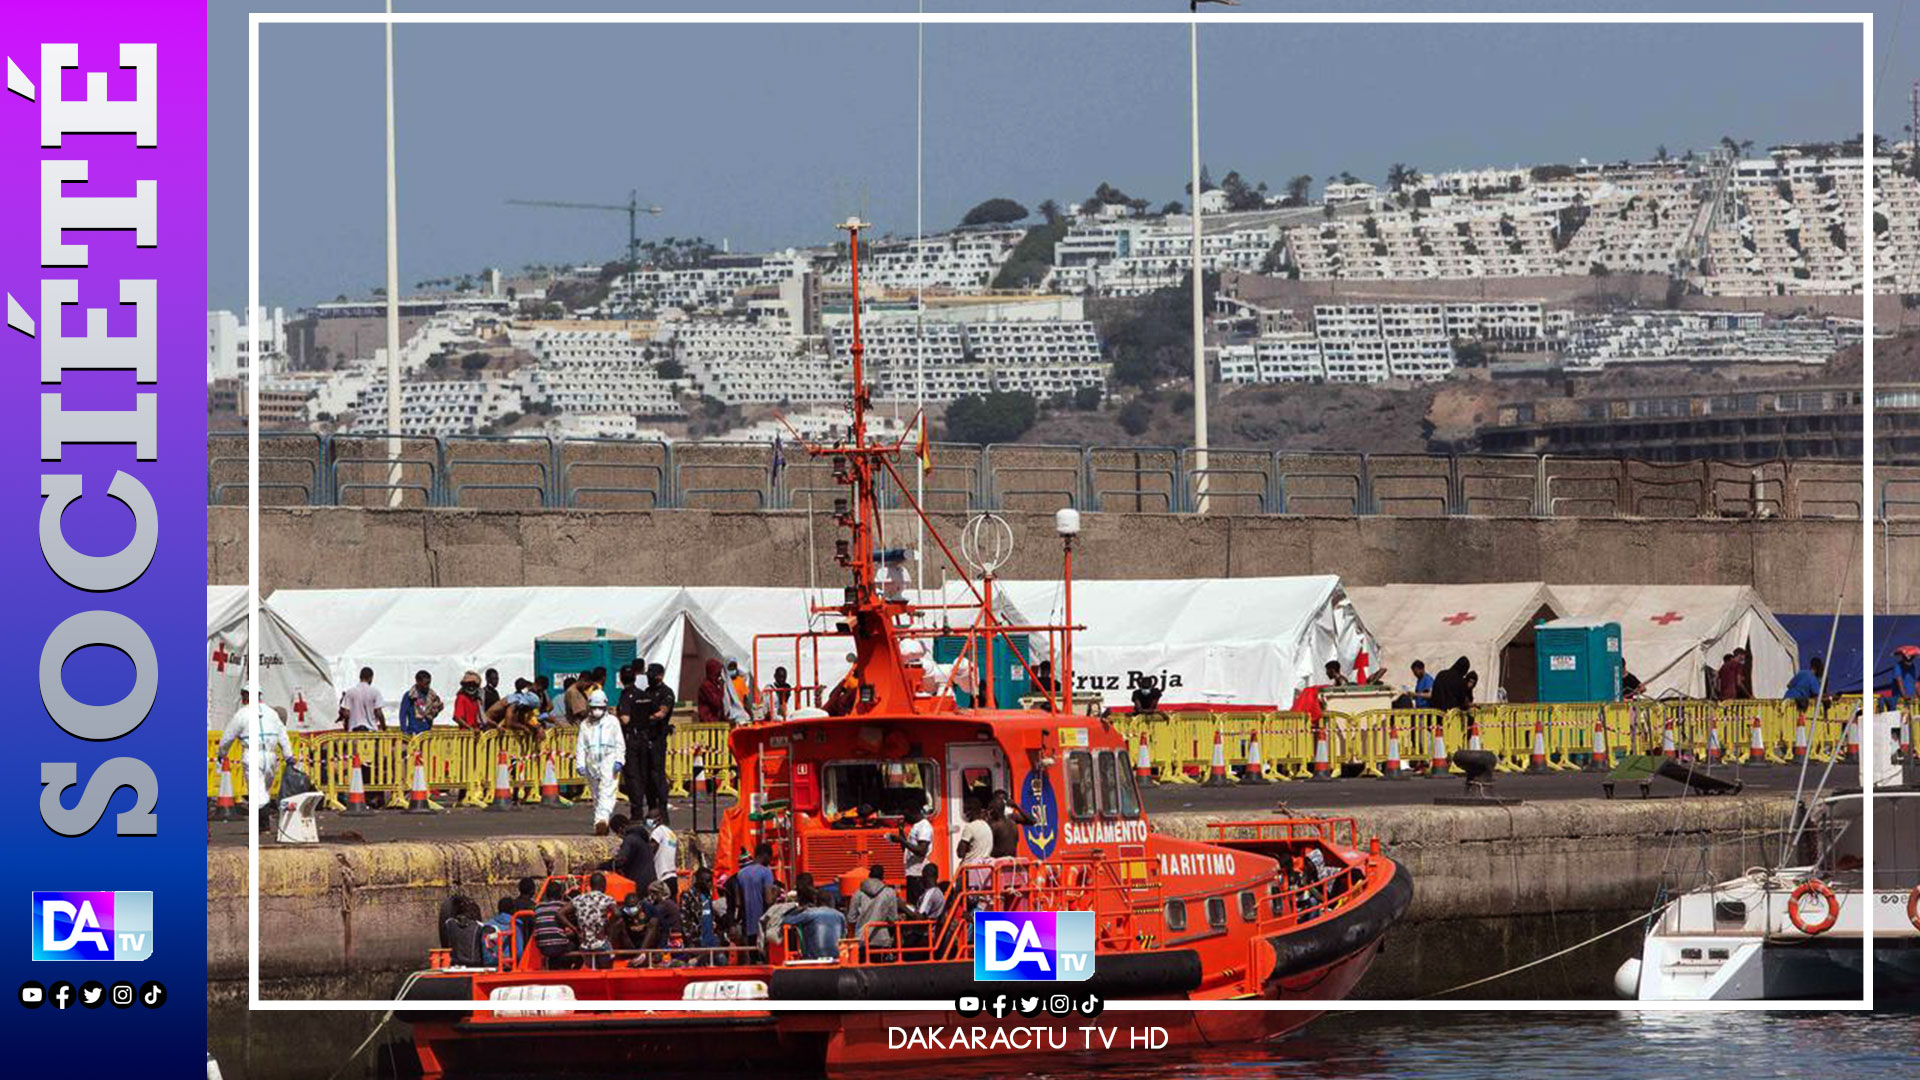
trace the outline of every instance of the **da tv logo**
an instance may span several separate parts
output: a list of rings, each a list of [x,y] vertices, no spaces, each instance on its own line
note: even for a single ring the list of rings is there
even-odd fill
[[[153,952],[153,893],[145,891],[36,892],[32,894],[33,960],[38,961],[135,961],[147,959]]]
[[[1003,912],[975,911],[974,916],[974,980],[979,981],[1086,981],[1093,975],[1095,947],[1095,912]]]

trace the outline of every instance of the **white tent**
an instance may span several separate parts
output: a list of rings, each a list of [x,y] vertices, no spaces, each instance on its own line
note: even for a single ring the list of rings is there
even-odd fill
[[[277,710],[297,731],[332,725],[337,699],[325,655],[288,624],[272,604],[261,603],[260,684],[263,701]],[[207,730],[222,730],[238,707],[240,690],[245,684],[245,660],[249,640],[248,591],[244,586],[207,586]]]
[[[1507,700],[1522,702],[1537,700],[1537,676],[1533,630],[1537,619],[1562,617],[1570,612],[1542,582],[1479,584],[1399,584],[1351,588],[1347,593],[1370,631],[1380,640],[1382,651],[1374,660],[1388,666],[1390,686],[1412,688],[1411,662],[1423,660],[1429,674],[1437,674],[1463,655],[1482,680],[1475,700],[1496,701],[1496,687],[1506,690]]]
[[[1701,697],[1706,695],[1708,670],[1719,668],[1723,656],[1744,645],[1753,653],[1753,691],[1761,698],[1780,697],[1798,665],[1797,643],[1775,618],[1755,590],[1746,586],[1655,585],[1555,585],[1550,586],[1574,617],[1616,622],[1621,626],[1626,671],[1640,679],[1649,695]]]
[[[802,587],[725,587],[703,586],[686,588],[687,595],[741,650],[728,655],[753,672],[757,661],[757,684],[771,685],[775,666],[787,667],[791,684],[798,686],[816,685],[831,686],[849,669],[844,657],[855,647],[851,638],[830,638],[819,642],[774,638],[755,642],[760,635],[794,635],[814,631],[830,631],[839,620],[830,615],[810,616],[810,607],[841,603],[841,589],[809,589]]]
[[[275,608],[328,658],[337,685],[352,685],[362,665],[375,669],[375,683],[391,701],[397,701],[417,670],[427,670],[443,696],[452,692],[463,672],[497,668],[507,686],[517,677],[532,677],[535,638],[554,631],[585,626],[634,634],[642,659],[664,662],[681,673],[676,686],[683,700],[692,699],[705,658],[744,655],[737,644],[681,588],[671,587],[586,587],[409,588],[276,591],[271,598]]]
[[[1298,690],[1321,680],[1326,661],[1337,659],[1348,668],[1361,650],[1377,655],[1378,646],[1334,575],[1235,579],[1075,581],[1073,621],[1087,627],[1074,640],[1074,678],[1080,689],[1097,689],[1108,706],[1128,705],[1135,685],[1150,678],[1163,684],[1163,702],[1289,706]],[[1036,624],[1064,621],[1063,590],[1059,581],[995,581],[999,617]],[[948,585],[947,602],[966,602],[969,595],[963,585]],[[1044,654],[1044,642],[1035,640],[1035,656]]]

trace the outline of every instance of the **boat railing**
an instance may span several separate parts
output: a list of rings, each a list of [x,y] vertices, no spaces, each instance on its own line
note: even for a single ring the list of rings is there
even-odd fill
[[[1245,842],[1293,845],[1309,840],[1316,840],[1330,847],[1353,850],[1360,848],[1357,820],[1350,817],[1329,817],[1325,818],[1301,818],[1209,823],[1210,841],[1217,843]]]

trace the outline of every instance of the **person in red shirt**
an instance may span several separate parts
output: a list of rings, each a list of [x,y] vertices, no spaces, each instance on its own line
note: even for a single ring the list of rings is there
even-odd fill
[[[453,701],[453,719],[458,726],[467,730],[477,730],[483,715],[481,703],[481,678],[476,672],[466,671]]]

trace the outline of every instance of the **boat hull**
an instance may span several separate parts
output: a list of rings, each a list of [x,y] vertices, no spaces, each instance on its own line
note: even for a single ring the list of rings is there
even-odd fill
[[[1099,1017],[964,1017],[957,1013],[880,1010],[663,1013],[593,1013],[527,1018],[451,1012],[413,1014],[413,1035],[427,1079],[500,1076],[594,1076],[681,1070],[703,1075],[817,1076],[849,1071],[921,1069],[961,1061],[1007,1061],[1033,1055],[1097,1055],[1101,1062],[1134,1053],[1156,1053],[1259,1043],[1286,1037],[1322,1013],[1318,1004],[1347,996],[1369,967],[1381,944],[1377,937],[1323,965],[1269,981],[1278,1007],[1267,1009],[1113,1011]],[[1090,1051],[1082,1027],[1096,1027],[1112,1034],[1112,1047],[1101,1038]],[[1072,995],[1075,991],[1056,984],[1049,988]],[[1134,1046],[1136,1036],[1153,1045]]]

